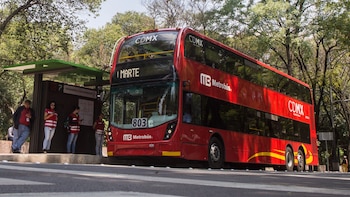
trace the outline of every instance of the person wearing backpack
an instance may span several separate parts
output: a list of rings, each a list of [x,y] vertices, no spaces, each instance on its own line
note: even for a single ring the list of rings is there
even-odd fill
[[[29,135],[33,125],[35,116],[34,111],[30,106],[31,105],[31,101],[29,100],[25,100],[22,106],[18,107],[13,116],[14,128],[13,133],[14,135],[12,143],[12,152],[15,153],[21,153],[21,150],[22,146],[25,142]]]
[[[344,172],[348,172],[348,161],[347,156],[344,155],[342,163],[342,171]]]
[[[49,104],[49,106],[45,109],[44,116],[44,131],[45,137],[43,143],[43,152],[46,153],[50,150],[51,142],[53,137],[55,133],[55,130],[57,125],[58,115],[55,110],[55,105],[57,104],[53,101],[52,100]]]
[[[80,124],[82,120],[80,120],[79,113],[79,106],[75,106],[73,111],[69,116],[69,133],[67,143],[67,153],[75,153],[76,145],[77,138],[80,131]]]

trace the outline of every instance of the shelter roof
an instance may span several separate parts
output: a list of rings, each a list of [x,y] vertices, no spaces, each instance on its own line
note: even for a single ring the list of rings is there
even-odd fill
[[[67,83],[78,85],[91,86],[98,86],[105,85],[109,84],[109,73],[105,71],[96,68],[90,67],[83,65],[65,61],[61,60],[51,59],[49,60],[44,60],[24,63],[6,66],[3,68],[6,70],[22,72],[24,75],[33,74],[43,74],[43,80],[49,80]]]

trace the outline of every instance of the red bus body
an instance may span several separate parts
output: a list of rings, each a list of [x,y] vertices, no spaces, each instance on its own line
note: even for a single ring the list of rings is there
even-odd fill
[[[119,128],[111,124],[109,138],[107,145],[108,156],[141,156],[172,157],[182,158],[188,160],[198,160],[205,161],[209,160],[210,151],[215,151],[215,147],[211,141],[215,137],[222,145],[221,156],[225,162],[280,165],[287,165],[287,152],[291,149],[293,159],[292,166],[298,166],[298,157],[303,156],[305,166],[318,166],[318,160],[317,139],[315,125],[313,104],[305,102],[266,87],[262,86],[228,73],[185,57],[184,52],[186,35],[193,35],[192,41],[199,45],[204,40],[233,53],[246,60],[280,75],[285,78],[309,89],[308,85],[292,77],[250,57],[196,32],[189,28],[171,30],[178,32],[174,48],[173,64],[176,72],[178,83],[176,90],[178,95],[177,104],[177,115],[172,126],[166,123],[150,128]],[[184,95],[189,92],[209,100],[214,99],[216,103],[229,106],[232,104],[243,112],[247,109],[253,109],[258,118],[264,114],[263,119],[268,121],[286,119],[308,126],[309,130],[300,132],[308,135],[306,142],[295,141],[281,138],[286,132],[281,126],[280,135],[275,132],[275,136],[264,134],[265,129],[255,129],[248,125],[247,132],[229,129],[220,126],[214,127],[198,124],[190,124],[183,121],[183,114],[186,109]],[[114,54],[111,75],[112,79],[115,74],[118,65],[119,51],[124,42],[135,36],[129,36],[119,42]],[[224,120],[230,124],[235,125],[234,121],[244,122],[244,117],[231,115],[239,120]],[[175,127],[169,139],[165,139],[165,132],[171,127]],[[214,119],[213,114],[222,112],[217,110],[208,117]],[[127,76],[132,79],[133,75],[131,70]],[[170,29],[152,31],[157,32],[170,31]],[[111,79],[111,87],[121,84],[113,83]],[[263,122],[263,127],[272,126]],[[146,35],[150,32],[145,32],[137,35]],[[231,111],[225,111],[225,118]],[[219,166],[214,165],[211,167],[221,167],[221,163]],[[238,127],[244,125],[240,122]],[[297,153],[301,151],[302,155]],[[137,83],[136,79],[133,83]]]

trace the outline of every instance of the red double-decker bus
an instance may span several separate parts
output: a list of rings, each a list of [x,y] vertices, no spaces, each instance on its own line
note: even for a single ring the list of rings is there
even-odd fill
[[[182,158],[188,160],[208,161],[209,168],[222,168],[225,162],[240,163],[263,164],[285,166],[288,171],[297,168],[300,172],[308,167],[318,165],[317,139],[313,114],[314,110],[310,90],[308,85],[274,68],[188,28],[182,29],[167,29],[147,31],[121,39],[116,46],[112,58],[111,80],[110,129],[107,145],[108,156],[138,156],[171,157]]]

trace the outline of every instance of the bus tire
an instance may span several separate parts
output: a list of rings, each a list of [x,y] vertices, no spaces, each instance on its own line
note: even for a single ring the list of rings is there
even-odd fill
[[[218,169],[218,168],[222,168],[224,163],[224,148],[223,143],[216,137],[212,137],[209,142],[208,153],[208,160],[209,168]]]
[[[290,147],[286,147],[285,156],[285,162],[286,170],[289,171],[293,171],[294,167],[294,155],[292,149]]]
[[[297,159],[298,161],[297,170],[300,172],[305,170],[305,156],[304,152],[300,149],[298,150]]]

